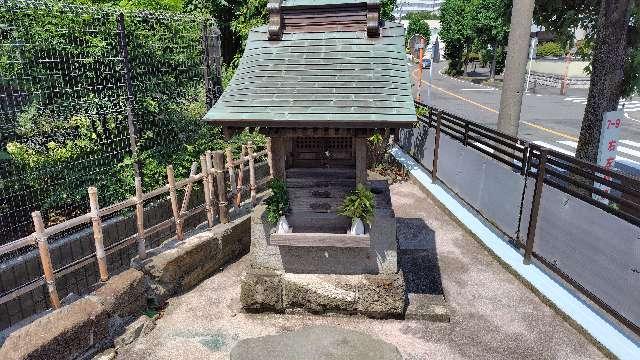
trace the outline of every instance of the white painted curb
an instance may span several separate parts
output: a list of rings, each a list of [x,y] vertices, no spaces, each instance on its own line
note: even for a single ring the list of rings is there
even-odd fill
[[[423,167],[396,145],[389,151],[420,183],[488,248],[506,264],[512,268],[518,275],[525,279],[560,310],[583,328],[614,355],[622,360],[640,360],[640,346],[634,342],[598,314],[582,301],[569,292],[565,287],[551,278],[534,264],[524,266],[522,255],[504,241],[441,186],[432,182],[431,177]]]

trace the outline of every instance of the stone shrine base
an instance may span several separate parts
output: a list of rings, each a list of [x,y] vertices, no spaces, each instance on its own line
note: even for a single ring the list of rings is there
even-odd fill
[[[334,244],[323,246],[301,246],[277,245],[270,240],[275,228],[265,220],[265,205],[259,205],[254,208],[251,221],[251,239],[250,264],[241,280],[241,302],[244,309],[250,311],[290,312],[297,309],[313,313],[330,313],[359,314],[376,318],[403,318],[405,306],[405,281],[402,271],[398,268],[396,220],[391,203],[389,187],[386,181],[371,181],[370,186],[376,198],[376,207],[369,232],[370,243],[369,247],[346,247]],[[317,219],[324,213],[310,213],[304,204],[309,203],[309,208],[328,206],[334,207],[345,196],[332,190],[332,180],[318,179],[306,179],[309,188],[296,188],[295,199],[304,198],[306,202],[292,203],[292,219],[306,218],[307,226],[293,225],[293,231],[310,228],[308,224],[321,223],[316,231],[323,230],[322,219]],[[330,193],[331,198],[313,196],[320,190]],[[347,232],[348,224],[342,229],[333,230]],[[295,186],[295,182],[288,180]]]
[[[295,309],[316,313],[332,313],[359,314],[375,318],[399,318],[403,316],[405,304],[405,285],[402,273],[388,274],[339,275],[317,274],[294,274],[268,270],[261,270],[249,269],[241,279],[241,294],[240,298],[243,308],[247,311],[295,312]]]

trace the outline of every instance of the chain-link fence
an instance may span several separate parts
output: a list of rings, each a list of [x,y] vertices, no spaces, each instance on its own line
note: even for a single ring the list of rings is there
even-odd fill
[[[222,148],[224,144],[219,128],[202,125],[201,118],[221,93],[219,33],[209,18],[178,14],[125,11],[37,1],[0,0],[0,246],[33,233],[32,211],[41,210],[47,227],[89,211],[87,188],[95,185],[99,190],[101,204],[108,205],[135,195],[134,174],[139,171],[145,192],[166,183],[166,165],[173,164],[178,178],[186,177],[192,164],[205,150]],[[33,246],[3,255],[0,280],[0,324],[4,328],[48,307],[41,281],[42,271],[36,257],[31,260]],[[93,252],[90,233],[82,234],[83,227],[49,238],[49,243],[68,241],[70,235],[88,239],[75,241],[73,246],[53,248],[54,264],[61,268]],[[62,293],[81,293],[96,281],[95,267],[86,267],[83,275],[69,278]],[[114,239],[126,236],[135,226],[130,217],[111,227]],[[4,301],[4,295],[20,286],[31,286],[22,298]],[[111,263],[126,266],[136,250],[132,248]]]

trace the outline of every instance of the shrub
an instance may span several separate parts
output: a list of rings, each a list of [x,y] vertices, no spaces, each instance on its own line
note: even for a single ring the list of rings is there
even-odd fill
[[[268,187],[272,190],[272,195],[264,202],[267,206],[266,213],[266,220],[272,224],[276,224],[281,216],[284,216],[288,212],[289,206],[289,202],[286,184],[283,180],[275,178],[269,182]]]
[[[371,219],[372,219],[375,207],[375,200],[374,195],[368,188],[361,184],[358,184],[355,190],[348,194],[339,210],[339,214],[346,216],[352,219],[358,218],[371,225]]]
[[[536,53],[537,57],[562,57],[565,53],[564,48],[559,44],[555,42],[547,42],[538,46]]]

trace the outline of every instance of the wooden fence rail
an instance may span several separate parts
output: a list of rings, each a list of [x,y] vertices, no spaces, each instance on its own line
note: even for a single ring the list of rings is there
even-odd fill
[[[199,158],[200,173],[197,170],[198,162],[193,162],[188,178],[176,181],[172,164],[167,167],[167,184],[159,187],[147,193],[143,193],[140,178],[135,178],[136,196],[115,204],[100,208],[98,200],[98,188],[88,187],[90,212],[46,228],[40,211],[33,211],[34,233],[4,245],[0,246],[0,256],[27,246],[37,245],[39,255],[43,270],[43,276],[6,292],[0,299],[0,304],[5,303],[44,284],[48,287],[50,305],[57,310],[61,305],[56,286],[56,279],[96,260],[101,282],[107,281],[109,277],[107,255],[137,242],[139,256],[144,259],[146,255],[145,239],[150,237],[156,233],[175,225],[177,241],[184,241],[184,220],[205,211],[208,227],[213,227],[216,214],[220,223],[229,222],[228,204],[239,207],[243,194],[248,192],[253,206],[256,200],[256,188],[269,180],[271,176],[266,177],[256,184],[255,175],[255,160],[266,155],[268,159],[269,173],[272,174],[270,144],[270,139],[266,150],[254,153],[251,142],[242,146],[242,151],[238,159],[234,159],[230,148],[225,151],[208,151]],[[95,252],[64,266],[57,270],[53,268],[47,239],[63,231],[88,223],[92,224]],[[135,213],[137,233],[105,248],[103,241],[103,218],[129,207],[135,207]],[[168,193],[173,217],[145,229],[143,218],[145,201]],[[201,180],[204,196],[204,204],[188,209],[193,186]],[[249,183],[247,187],[243,183],[246,162],[249,169]],[[184,194],[181,205],[178,201],[178,191],[184,189]],[[228,189],[224,174],[228,174],[229,185]]]

